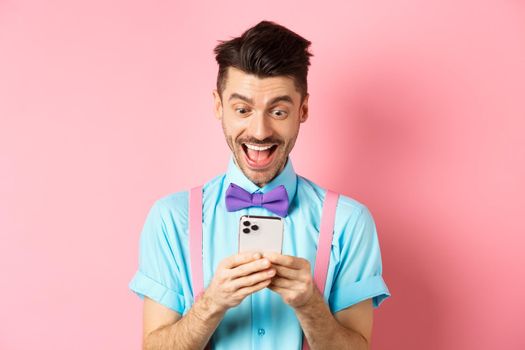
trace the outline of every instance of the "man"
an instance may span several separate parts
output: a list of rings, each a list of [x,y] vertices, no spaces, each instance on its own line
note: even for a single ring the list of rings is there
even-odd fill
[[[188,191],[180,191],[157,200],[150,210],[141,235],[139,268],[128,286],[143,299],[144,349],[203,349],[209,341],[214,349],[300,349],[304,333],[311,349],[368,349],[371,341],[373,309],[390,295],[382,277],[381,257],[374,221],[366,206],[342,194],[338,199],[328,273],[324,297],[312,281],[312,272],[315,262],[321,212],[326,191],[311,181],[295,173],[289,156],[298,135],[300,124],[308,119],[307,72],[309,63],[309,41],[273,22],[262,21],[239,37],[219,44],[215,49],[219,70],[216,89],[213,93],[216,118],[221,121],[226,141],[232,152],[227,172],[212,179],[203,185],[202,252],[205,291],[194,303],[188,243],[189,234],[202,234],[188,231]],[[230,184],[236,184],[250,193],[267,193],[282,185],[286,190],[289,205],[283,217],[284,233],[282,253],[238,253],[238,226],[241,215],[276,215],[268,209],[259,205],[228,211],[226,193]]]

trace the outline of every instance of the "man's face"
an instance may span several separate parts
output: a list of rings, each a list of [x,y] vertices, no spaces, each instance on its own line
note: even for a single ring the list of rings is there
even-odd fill
[[[300,105],[301,94],[296,90],[293,79],[285,76],[259,78],[233,67],[228,67],[227,81],[221,98],[216,90],[213,91],[216,117],[221,121],[226,140],[233,154],[236,163],[246,176],[254,183],[262,187],[276,177],[284,167],[298,135],[300,123],[305,122],[308,116],[308,94]]]

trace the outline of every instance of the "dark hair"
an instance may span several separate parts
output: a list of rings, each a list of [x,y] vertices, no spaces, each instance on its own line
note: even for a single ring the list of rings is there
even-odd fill
[[[247,30],[240,36],[227,41],[221,41],[214,49],[219,67],[217,79],[217,89],[221,99],[226,83],[228,66],[235,67],[247,73],[260,77],[287,76],[293,79],[296,87],[300,93],[302,102],[307,93],[307,75],[310,62],[309,57],[314,55],[307,51],[311,42],[288,29],[271,21],[262,21],[253,27]]]

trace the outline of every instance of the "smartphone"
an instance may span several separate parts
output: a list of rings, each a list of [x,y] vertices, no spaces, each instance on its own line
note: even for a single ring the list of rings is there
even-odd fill
[[[239,225],[239,252],[253,251],[256,252],[273,252],[282,253],[282,248],[284,229],[283,219],[279,217],[269,216],[244,215],[240,218]]]

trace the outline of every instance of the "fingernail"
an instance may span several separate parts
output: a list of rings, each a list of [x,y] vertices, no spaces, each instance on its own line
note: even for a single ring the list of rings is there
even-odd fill
[[[261,257],[260,253],[257,253],[253,255],[253,258],[256,259],[262,258]]]

